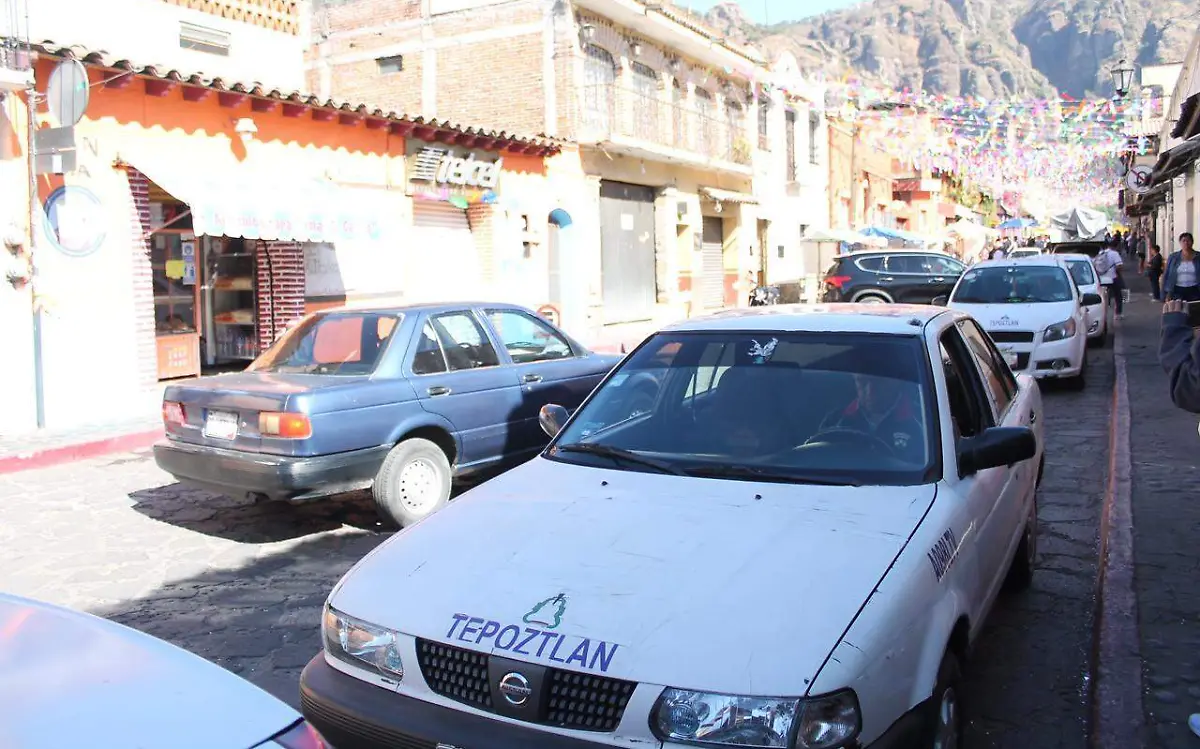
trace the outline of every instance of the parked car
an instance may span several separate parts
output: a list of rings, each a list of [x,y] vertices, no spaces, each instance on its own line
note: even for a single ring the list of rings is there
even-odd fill
[[[949,293],[966,266],[956,258],[941,253],[909,250],[871,250],[839,255],[824,275],[823,302],[900,303],[928,304],[936,297]]]
[[[1012,250],[1008,255],[1008,258],[1013,259],[1017,259],[1027,257],[1035,257],[1043,254],[1042,250],[1036,247],[1023,247]]]
[[[1014,372],[1026,373],[1038,378],[1064,378],[1074,388],[1083,389],[1086,382],[1088,316],[1084,309],[1103,302],[1097,294],[1082,293],[1070,276],[1066,263],[1061,257],[1050,255],[1036,258],[992,260],[976,264],[963,275],[948,298],[948,307],[970,314],[981,322]]]
[[[824,307],[775,306],[734,311],[676,324],[646,339],[569,418],[561,406],[542,409],[547,433],[557,435],[541,456],[463,495],[442,513],[381,545],[336,584],[323,614],[323,649],[301,674],[301,710],[337,746],[584,747],[617,746],[960,747],[964,717],[959,705],[964,663],[1004,582],[1015,590],[1030,584],[1036,565],[1036,489],[1043,459],[1042,396],[1033,377],[1013,375],[980,325],[966,314],[930,306],[841,304]],[[649,372],[663,383],[651,411],[629,417],[627,387]]]
[[[1103,248],[1107,245],[1102,241],[1067,241],[1065,242],[1052,243],[1047,246],[1047,254],[1082,254],[1094,259]]]
[[[510,305],[482,304],[435,304],[383,309],[342,309],[309,314],[252,363],[245,372],[206,377],[165,389],[163,409],[167,440],[154,447],[157,465],[180,481],[222,493],[299,501],[370,487],[382,518],[401,526],[412,524],[440,509],[449,500],[452,479],[530,458],[546,444],[538,423],[539,407],[551,401],[577,406],[621,357],[594,353],[527,309]]]
[[[1104,291],[1090,257],[1083,254],[1064,254],[1057,254],[1066,264],[1070,274],[1081,294],[1093,294],[1101,300],[1093,305],[1085,305],[1084,310],[1087,317],[1087,332],[1089,344],[1098,347],[1106,346],[1108,335],[1108,307],[1104,298]]]
[[[61,749],[69,746],[93,749],[131,749],[135,747],[168,747],[175,749],[327,749],[323,738],[291,707],[229,671],[166,642],[100,617],[0,592],[0,704],[4,704],[0,728],[0,745],[7,749]]]

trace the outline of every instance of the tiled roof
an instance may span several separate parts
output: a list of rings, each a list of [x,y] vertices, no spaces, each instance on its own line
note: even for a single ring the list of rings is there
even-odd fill
[[[330,98],[323,98],[297,90],[289,91],[264,86],[256,82],[231,82],[218,77],[208,77],[202,74],[183,72],[169,67],[136,63],[103,50],[95,50],[73,46],[61,46],[49,40],[29,45],[35,53],[51,57],[76,59],[86,64],[121,72],[135,77],[214,91],[220,94],[274,101],[286,106],[303,107],[330,112],[330,117],[337,115],[393,124],[401,131],[414,132],[419,138],[423,133],[431,141],[453,136],[494,142],[493,148],[549,155],[561,151],[561,141],[544,136],[531,136],[472,126],[446,120],[411,116],[360,103]],[[117,80],[110,79],[110,85],[117,85]]]
[[[754,50],[743,46],[731,43],[711,28],[703,24],[692,14],[680,11],[676,8],[665,4],[655,8],[660,13],[667,18],[699,34],[719,43],[731,51],[760,64],[765,63],[765,58]]]

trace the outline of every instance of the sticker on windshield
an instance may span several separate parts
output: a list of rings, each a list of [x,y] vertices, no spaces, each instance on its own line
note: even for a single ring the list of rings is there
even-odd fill
[[[752,340],[752,346],[748,353],[754,364],[763,364],[768,362],[774,354],[778,344],[778,339],[772,338],[765,345],[756,340]]]
[[[937,581],[941,581],[956,559],[959,543],[952,529],[948,527],[927,553],[927,557],[932,565]]]
[[[894,447],[901,449],[907,448],[911,438],[911,435],[903,432],[895,432],[893,435],[893,443]]]

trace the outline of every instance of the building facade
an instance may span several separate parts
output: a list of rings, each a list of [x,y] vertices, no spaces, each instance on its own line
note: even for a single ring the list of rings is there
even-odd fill
[[[501,128],[540,132],[573,144],[550,164],[557,211],[570,217],[569,227],[549,226],[547,302],[576,334],[600,348],[628,347],[665,321],[743,303],[750,288],[771,268],[764,255],[786,264],[798,251],[804,214],[791,209],[812,202],[809,170],[792,169],[788,154],[805,156],[808,110],[773,77],[777,72],[795,89],[795,67],[772,71],[755,51],[731,45],[668,6],[631,0],[577,0],[573,2],[470,0],[389,1],[353,0],[318,4],[313,23],[316,42],[310,56],[310,85],[323,94],[363,97],[430,117],[490,123]],[[817,159],[824,160],[824,121],[817,112]]]

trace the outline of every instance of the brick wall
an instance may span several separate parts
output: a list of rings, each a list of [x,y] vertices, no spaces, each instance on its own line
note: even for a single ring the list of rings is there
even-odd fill
[[[257,287],[258,343],[261,351],[269,346],[287,326],[305,314],[305,265],[302,245],[293,242],[257,241],[255,247]]]
[[[459,122],[472,123],[523,133],[539,133],[545,130],[543,67],[543,36],[539,33],[467,45],[457,45],[439,50],[437,54],[437,117]]]
[[[353,102],[365,102],[383,109],[418,116],[422,114],[423,63],[421,52],[403,55],[403,71],[383,74],[374,59],[338,64],[331,68],[330,93],[332,97]]]
[[[157,381],[157,346],[149,236],[151,231],[149,202],[149,179],[137,169],[130,167],[125,170],[132,200],[130,219],[132,264],[131,278],[136,340],[137,376],[141,387],[152,387]]]
[[[477,255],[481,278],[485,288],[489,288],[495,281],[495,234],[494,229],[495,213],[493,205],[481,204],[473,204],[467,210],[467,217],[472,233]]]

